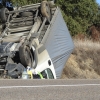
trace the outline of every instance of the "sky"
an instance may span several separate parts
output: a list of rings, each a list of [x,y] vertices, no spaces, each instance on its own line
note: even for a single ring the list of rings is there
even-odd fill
[[[99,5],[100,5],[100,0],[96,0]]]

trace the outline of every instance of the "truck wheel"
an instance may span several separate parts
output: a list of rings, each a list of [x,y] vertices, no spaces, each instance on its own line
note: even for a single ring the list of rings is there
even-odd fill
[[[33,59],[32,54],[29,47],[27,46],[20,46],[19,51],[19,55],[21,63],[25,66],[24,67],[30,66],[31,67],[32,67]]]
[[[51,18],[51,11],[49,5],[50,4],[46,1],[42,1],[41,4],[41,12],[44,17],[48,17],[47,18],[50,22]]]
[[[0,18],[3,23],[5,23],[7,20],[8,14],[5,13],[9,11],[7,8],[1,8],[0,14]]]

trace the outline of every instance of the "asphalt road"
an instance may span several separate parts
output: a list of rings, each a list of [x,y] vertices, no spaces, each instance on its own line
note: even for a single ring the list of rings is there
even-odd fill
[[[100,80],[0,80],[0,100],[100,100]]]

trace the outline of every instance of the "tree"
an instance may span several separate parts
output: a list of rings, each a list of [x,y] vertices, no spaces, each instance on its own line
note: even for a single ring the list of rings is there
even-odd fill
[[[98,8],[98,4],[97,6],[96,0],[57,0],[56,2],[61,8],[63,12],[64,18],[72,35],[74,35],[80,33],[86,33],[86,29],[89,28],[87,27],[94,23],[97,18]]]
[[[100,5],[98,5],[98,10],[97,17],[94,22],[94,24],[99,24],[100,26]]]

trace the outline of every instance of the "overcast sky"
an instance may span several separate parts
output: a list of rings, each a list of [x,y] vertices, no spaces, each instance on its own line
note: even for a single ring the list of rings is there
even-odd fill
[[[100,0],[96,0],[98,4],[99,3],[100,5]]]

